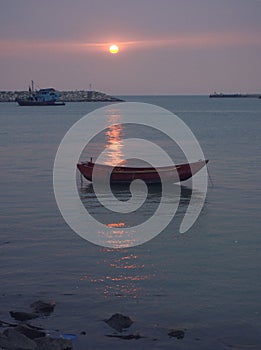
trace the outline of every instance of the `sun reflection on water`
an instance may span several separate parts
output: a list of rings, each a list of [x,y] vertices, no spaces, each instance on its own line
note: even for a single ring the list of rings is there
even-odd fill
[[[123,222],[119,222],[117,223],[108,223],[107,226],[112,228],[113,227],[117,227],[117,228],[121,227],[125,227],[127,225]]]
[[[123,147],[123,127],[121,123],[121,117],[117,112],[112,110],[112,114],[109,117],[109,121],[111,125],[109,126],[107,131],[106,132],[106,147],[105,145],[108,155],[108,159],[107,159],[103,162],[108,165],[116,165],[120,163],[123,164],[124,162],[124,155],[122,151]]]
[[[95,288],[104,298],[115,297],[130,297],[135,299],[142,295],[142,282],[149,280],[156,275],[152,272],[148,274],[146,271],[146,267],[144,263],[139,261],[139,256],[125,251],[123,255],[111,258],[109,256],[100,261],[99,263],[101,271],[105,271],[103,275],[97,276],[85,275],[80,278],[81,281],[86,281],[92,284]],[[106,249],[106,252],[110,255],[113,251]],[[122,254],[121,250],[118,254]],[[152,271],[151,267],[149,271]]]

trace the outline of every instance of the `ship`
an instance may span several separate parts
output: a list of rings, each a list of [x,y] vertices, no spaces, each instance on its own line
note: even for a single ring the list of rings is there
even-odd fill
[[[233,93],[220,93],[214,92],[214,93],[209,95],[210,98],[261,98],[261,94],[257,94],[255,93],[251,94]]]
[[[29,93],[27,97],[23,98],[16,98],[16,102],[21,106],[60,106],[65,105],[65,103],[61,101],[57,101],[60,97],[62,95],[53,88],[47,88],[36,90],[35,90],[34,86],[34,82],[32,81],[30,86],[29,87]]]

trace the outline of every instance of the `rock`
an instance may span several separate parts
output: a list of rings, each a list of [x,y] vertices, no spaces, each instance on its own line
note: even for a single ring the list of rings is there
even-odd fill
[[[0,320],[0,327],[14,327],[17,325],[15,324],[4,321]]]
[[[122,332],[122,330],[128,328],[132,325],[133,321],[127,316],[122,315],[122,314],[117,313],[113,315],[108,319],[107,320],[103,320],[112,328],[120,332]]]
[[[0,349],[5,349],[9,350],[11,347],[10,341],[5,335],[1,334],[0,335]]]
[[[37,318],[38,317],[40,316],[34,313],[22,312],[10,311],[10,316],[16,320],[21,321],[26,321]]]
[[[37,346],[35,342],[24,335],[18,332],[14,329],[10,328],[10,329],[5,330],[4,334],[0,336],[0,348],[2,348],[6,350],[36,350]]]
[[[60,338],[59,339],[48,337],[43,337],[45,338],[40,338],[35,340],[35,341],[37,345],[37,350],[71,350],[73,347],[71,340],[64,339]]]
[[[54,310],[54,307],[57,305],[53,302],[46,302],[39,300],[34,302],[29,306],[32,308],[33,312],[45,315],[45,316],[49,316]]]
[[[134,339],[138,340],[136,339],[145,338],[138,333],[136,334],[122,335],[116,334],[106,335],[107,337],[118,338],[126,340],[130,340]]]
[[[185,335],[185,332],[182,330],[178,330],[172,329],[174,330],[170,330],[168,333],[169,337],[174,337],[178,339],[183,339]]]
[[[44,337],[46,336],[45,332],[42,331],[35,328],[36,327],[32,327],[29,325],[21,324],[14,328],[17,332],[18,332],[25,335],[27,337],[31,339],[39,338]]]

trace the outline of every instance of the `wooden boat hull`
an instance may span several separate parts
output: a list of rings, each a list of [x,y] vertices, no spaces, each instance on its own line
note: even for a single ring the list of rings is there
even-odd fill
[[[131,167],[115,166],[117,167],[91,163],[93,162],[86,162],[78,163],[77,167],[80,172],[88,181],[93,182],[93,169],[95,165],[95,181],[104,181],[104,178],[110,174],[110,182],[119,184],[120,183],[129,183],[134,180],[138,179],[142,180],[147,183],[158,184],[162,182],[162,181],[166,181],[174,183],[184,181],[190,178],[206,165],[208,162],[208,160],[202,160],[193,163],[181,164],[182,165],[154,168],[147,168]]]

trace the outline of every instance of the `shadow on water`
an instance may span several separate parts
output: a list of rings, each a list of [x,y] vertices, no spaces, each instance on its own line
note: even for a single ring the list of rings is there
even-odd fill
[[[113,223],[120,223],[124,222],[126,228],[127,227],[138,225],[149,219],[156,211],[162,200],[167,204],[166,208],[170,210],[174,205],[178,205],[177,215],[180,213],[184,213],[190,202],[192,194],[192,189],[188,187],[171,184],[167,185],[164,192],[164,199],[162,196],[162,188],[161,184],[151,184],[147,185],[147,193],[142,187],[138,195],[143,197],[145,201],[138,209],[128,213],[118,213],[103,206],[99,201],[96,195],[92,184],[88,184],[79,188],[79,194],[82,202],[89,214],[99,221],[107,225]],[[122,202],[123,204],[131,199],[132,195],[129,184],[113,184],[111,187],[111,191],[118,202]],[[101,195],[106,198],[106,191]]]

